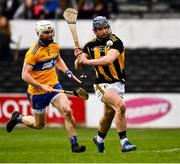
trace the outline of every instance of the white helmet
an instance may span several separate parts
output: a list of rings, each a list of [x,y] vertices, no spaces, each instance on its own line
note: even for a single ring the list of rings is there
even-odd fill
[[[38,34],[42,34],[42,32],[50,30],[53,30],[54,33],[54,27],[50,21],[44,20],[40,20],[42,21],[38,21],[36,24],[36,28],[35,29]]]

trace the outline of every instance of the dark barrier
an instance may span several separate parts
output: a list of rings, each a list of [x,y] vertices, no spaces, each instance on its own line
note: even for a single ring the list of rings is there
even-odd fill
[[[126,85],[126,93],[137,93],[139,92],[144,93],[148,92],[151,93],[163,93],[167,92],[172,93],[180,93],[180,71],[179,73],[180,65],[180,49],[126,49],[126,72],[127,76]],[[23,61],[24,55],[27,50],[21,50],[19,54],[19,58],[16,62],[10,61],[0,61],[0,70],[1,74],[0,79],[0,93],[11,93],[11,92],[15,93],[26,92],[26,87],[27,87],[26,83],[21,80],[21,72]],[[71,71],[72,70],[79,78],[80,74],[74,68],[74,58],[72,49],[63,49],[61,52],[61,56],[64,60]],[[94,79],[94,73],[93,68],[89,66],[85,67],[86,73],[88,77],[87,79],[83,79],[83,84],[80,86],[84,88],[89,92],[93,92],[93,86],[92,86]],[[67,79],[67,77],[61,73],[59,73],[61,83],[64,89],[70,90],[75,89],[78,87],[76,83]]]

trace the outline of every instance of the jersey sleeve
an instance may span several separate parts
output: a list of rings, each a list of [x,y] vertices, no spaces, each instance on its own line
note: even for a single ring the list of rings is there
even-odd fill
[[[38,59],[36,54],[33,54],[28,51],[25,56],[24,64],[25,63],[26,63],[30,65],[35,65]]]
[[[83,52],[87,54],[89,54],[88,49],[88,44],[85,44],[84,49],[83,47]]]
[[[124,50],[124,46],[123,43],[120,39],[116,37],[116,39],[113,43],[112,47],[111,48],[117,49],[121,54]]]

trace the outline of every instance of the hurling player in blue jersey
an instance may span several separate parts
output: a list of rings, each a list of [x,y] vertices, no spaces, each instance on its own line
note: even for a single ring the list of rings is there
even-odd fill
[[[31,47],[26,53],[23,67],[22,72],[22,79],[28,83],[28,89],[27,94],[33,110],[34,112],[34,116],[29,115],[27,116],[18,114],[20,112],[14,112],[6,127],[8,132],[11,132],[15,126],[19,123],[21,123],[31,128],[42,129],[45,125],[45,111],[47,106],[51,103],[63,116],[65,121],[65,125],[71,145],[72,152],[79,153],[83,152],[87,149],[84,145],[80,146],[78,143],[77,137],[75,129],[75,122],[67,96],[64,93],[52,92],[52,88],[58,89],[62,89],[62,87],[58,80],[58,77],[56,72],[56,68],[60,70],[66,74],[69,78],[73,79],[78,82],[80,82],[67,67],[60,55],[60,49],[57,43],[53,42],[54,33],[55,35],[54,27],[50,21],[42,20],[36,23],[36,32],[39,38]]]
[[[93,138],[93,140],[96,145],[99,152],[102,153],[105,151],[104,141],[109,129],[110,129],[113,119],[117,130],[121,145],[122,152],[126,152],[136,150],[136,145],[130,143],[127,137],[126,132],[126,126],[125,113],[126,107],[123,98],[125,90],[125,49],[121,40],[114,34],[112,34],[111,29],[106,17],[102,16],[98,16],[93,19],[93,29],[95,36],[92,40],[90,40],[84,47],[82,51],[78,46],[75,50],[75,55],[77,58],[75,64],[76,69],[80,68],[81,64],[88,65],[92,65],[96,73],[96,80],[94,84],[94,89],[97,96],[104,104],[104,114],[101,119],[99,125],[98,131],[98,135]]]

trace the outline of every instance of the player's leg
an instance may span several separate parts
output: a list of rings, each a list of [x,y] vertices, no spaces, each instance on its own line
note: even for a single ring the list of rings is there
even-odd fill
[[[114,117],[116,128],[117,129],[120,140],[122,147],[122,152],[124,152],[136,150],[136,145],[131,144],[128,140],[126,134],[126,124],[125,113],[126,107],[124,102],[121,96],[114,91],[114,90],[110,88],[105,93],[103,97],[103,102],[104,102],[110,106],[115,110],[115,117]]]
[[[21,119],[22,123],[27,126],[31,128],[40,129],[42,129],[45,125],[45,109],[41,109],[43,110],[34,110],[34,116],[28,115],[30,116],[22,116]]]
[[[110,129],[112,122],[112,121],[114,117],[115,113],[114,109],[109,106],[105,104],[104,105],[104,113],[99,123],[98,134],[97,136],[93,137],[93,140],[97,147],[98,151],[98,152],[103,153],[105,149],[104,144],[104,140],[107,134],[109,129]]]
[[[115,114],[115,113],[114,109],[110,107],[110,106],[105,103],[104,104],[104,113],[99,123],[98,134],[97,136],[93,137],[93,140],[96,145],[96,146],[98,150],[98,152],[103,153],[105,149],[104,144],[104,140],[110,127]],[[94,84],[93,87],[94,85],[94,90],[96,95],[100,101],[102,101],[104,94],[107,91],[109,84],[105,83],[100,83],[102,84]]]
[[[38,110],[38,113],[37,110],[33,110],[36,112],[34,112],[34,116],[30,115],[24,116],[26,115],[20,115],[18,111],[13,112],[11,119],[8,122],[6,128],[8,132],[11,132],[17,124],[24,124],[24,125],[29,127],[31,128],[40,129],[44,127],[45,125],[45,109],[41,110]]]
[[[79,146],[78,143],[77,137],[75,129],[75,120],[72,114],[72,113],[68,98],[66,98],[68,97],[64,94],[61,93],[57,95],[52,99],[52,103],[62,115],[64,117],[65,125],[68,135],[69,138],[71,143],[72,152],[84,152],[86,149],[86,147],[82,145],[83,146]]]
[[[45,125],[45,111],[46,107],[50,102],[49,94],[37,95],[30,95],[28,92],[28,99],[31,104],[32,107],[34,112],[34,116],[30,115],[24,116],[26,115],[20,115],[19,112],[16,111],[13,113],[11,118],[7,124],[6,128],[8,132],[11,132],[17,124],[21,123],[27,126],[32,128],[39,129],[43,128]]]
[[[113,89],[109,89],[104,95],[103,98],[103,102],[104,102],[114,109],[115,111],[115,124],[118,131],[122,131],[126,130],[126,126],[125,113],[125,108],[126,110],[125,104],[123,100]]]

